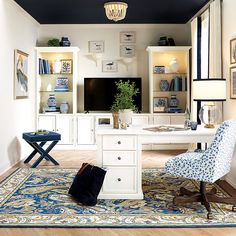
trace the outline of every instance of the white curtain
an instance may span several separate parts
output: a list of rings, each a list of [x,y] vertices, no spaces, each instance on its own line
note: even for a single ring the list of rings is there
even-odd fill
[[[222,78],[222,40],[221,33],[222,29],[221,24],[221,0],[214,0],[210,5],[210,26],[209,57],[209,77],[212,78]],[[217,106],[219,111],[221,111],[221,122],[223,119],[223,103],[221,102],[217,102],[216,105]]]
[[[221,78],[222,74],[222,61],[221,34],[221,0],[214,0],[210,5],[210,27],[209,56],[209,77],[212,78]]]
[[[197,16],[196,18],[192,20],[191,25],[191,30],[192,48],[192,73],[191,75],[192,79],[196,79],[197,77]],[[192,100],[194,99],[191,99],[191,118],[192,120],[196,120],[197,116],[197,103]],[[191,90],[192,92],[192,87]]]
[[[211,2],[209,8],[203,13],[199,14],[202,20],[202,35],[201,44],[202,48],[201,53],[201,77],[206,79],[209,74],[209,78],[222,78],[222,65],[221,42],[221,0],[215,0]],[[192,47],[192,79],[197,79],[197,17],[192,20],[191,25]],[[192,119],[196,119],[197,113],[196,102],[193,102],[191,98],[192,104]],[[219,102],[217,105],[222,112],[222,103]],[[209,24],[209,36],[207,30]]]

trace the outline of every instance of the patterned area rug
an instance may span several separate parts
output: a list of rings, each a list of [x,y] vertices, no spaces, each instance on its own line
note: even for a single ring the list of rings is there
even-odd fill
[[[143,171],[143,180],[144,200],[99,200],[97,205],[93,207],[88,207],[82,206],[74,201],[67,193],[77,170],[73,169],[34,169],[20,168],[0,184],[0,227],[211,227],[236,226],[236,213],[230,212],[231,206],[216,204],[212,204],[214,220],[206,220],[206,209],[198,203],[185,207],[173,206],[172,201],[173,197],[181,186],[191,189],[197,188],[197,183],[187,180],[170,176],[165,173],[163,169],[147,169]],[[220,194],[224,194],[221,190]]]

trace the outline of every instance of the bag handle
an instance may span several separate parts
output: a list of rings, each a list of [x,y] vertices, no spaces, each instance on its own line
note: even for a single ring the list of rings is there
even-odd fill
[[[92,168],[95,166],[90,164],[92,163],[83,163],[82,166],[77,174],[78,175],[82,173],[86,168],[87,166],[91,165],[92,167]]]

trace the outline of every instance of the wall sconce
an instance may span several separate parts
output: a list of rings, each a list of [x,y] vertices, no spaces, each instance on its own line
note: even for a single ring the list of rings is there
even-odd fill
[[[134,57],[126,57],[122,58],[118,61],[120,62],[126,66],[126,70],[128,71],[129,64],[130,65],[131,65],[135,59]]]
[[[97,67],[98,64],[98,60],[99,62],[102,58],[103,54],[101,53],[93,53],[92,55],[91,53],[92,61],[93,59],[95,63]]]

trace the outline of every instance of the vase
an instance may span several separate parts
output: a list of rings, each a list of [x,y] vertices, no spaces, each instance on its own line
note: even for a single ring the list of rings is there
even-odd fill
[[[55,94],[49,94],[49,97],[47,103],[48,107],[56,107],[56,101]]]
[[[115,129],[119,129],[119,113],[118,112],[114,112],[112,113],[113,119],[113,128]]]
[[[62,102],[60,106],[60,112],[63,113],[68,113],[69,107],[68,102]]]
[[[178,98],[177,100],[176,95],[171,95],[170,101],[169,102],[169,106],[172,107],[177,107],[179,103]]]
[[[67,47],[69,47],[71,44],[68,38],[69,37],[62,37],[60,42],[60,46]]]
[[[168,91],[169,87],[169,84],[167,80],[161,80],[160,83],[160,90],[163,91]]]
[[[172,58],[172,59],[169,64],[170,64],[170,68],[172,72],[177,73],[179,69],[179,65],[176,58]]]
[[[125,110],[120,110],[119,113],[119,119],[122,125],[123,124],[130,125],[132,123],[132,119],[133,111],[130,109],[123,109]]]
[[[62,68],[61,61],[59,59],[55,60],[55,62],[53,64],[53,72],[54,74],[62,72],[61,71],[61,66]]]

